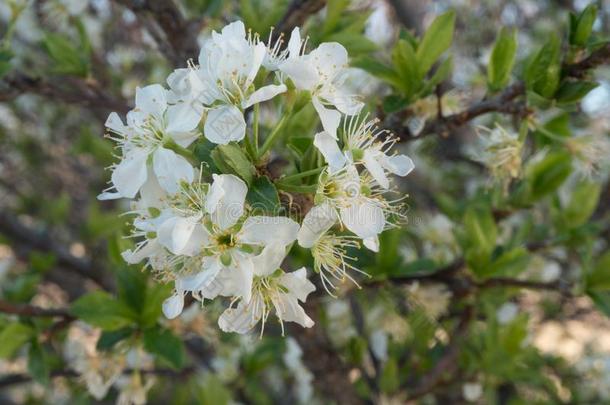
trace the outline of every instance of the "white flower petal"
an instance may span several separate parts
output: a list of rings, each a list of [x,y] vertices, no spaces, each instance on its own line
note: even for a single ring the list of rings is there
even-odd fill
[[[166,95],[168,91],[158,84],[154,84],[140,88],[136,88],[136,94],[135,99],[136,109],[159,118],[162,117],[167,106]]]
[[[114,132],[121,134],[125,133],[125,126],[123,122],[119,116],[116,112],[112,112],[108,117],[105,123],[105,127],[109,129]]]
[[[312,100],[313,105],[319,116],[324,129],[333,139],[337,139],[336,132],[340,122],[341,117],[341,113],[336,110],[326,108],[318,98],[314,96]]]
[[[192,183],[194,176],[194,169],[186,159],[171,150],[160,147],[155,152],[153,156],[153,169],[161,187],[169,193],[173,194],[177,192],[181,181]]]
[[[177,317],[182,313],[184,306],[184,298],[183,293],[179,292],[175,292],[173,295],[165,300],[162,305],[162,310],[166,318],[173,319]]]
[[[331,174],[336,172],[346,164],[346,160],[345,156],[339,148],[336,140],[326,132],[321,132],[316,134],[313,143],[318,149],[321,152],[329,166],[329,171]]]
[[[330,42],[321,44],[309,54],[312,63],[317,69],[320,72],[332,79],[338,71],[347,67],[348,65],[348,54],[346,49],[340,44],[336,42]]]
[[[250,302],[252,294],[252,287],[254,272],[253,264],[251,258],[240,258],[234,257],[234,264],[229,270],[231,278],[231,283],[235,288],[233,295],[240,297],[246,303]]]
[[[287,253],[285,247],[277,244],[268,244],[260,254],[251,258],[253,266],[253,271],[256,276],[267,276],[271,274],[279,268]]]
[[[259,322],[262,317],[264,305],[265,305],[260,295],[256,295],[250,303],[249,305],[241,301],[236,308],[228,308],[220,315],[218,322],[219,328],[225,332],[233,332],[243,334],[248,332]]]
[[[379,185],[385,189],[389,188],[389,180],[381,164],[376,159],[381,155],[386,156],[379,152],[373,152],[369,149],[365,149],[363,156],[363,162],[366,168]]]
[[[302,61],[300,57],[295,59],[289,58],[279,66],[279,70],[286,74],[293,82],[297,89],[302,90],[313,90],[319,81],[319,77],[314,67]]]
[[[246,125],[243,115],[240,109],[232,105],[224,105],[211,109],[208,113],[204,126],[204,134],[207,139],[216,144],[227,144],[232,141],[239,141],[243,139],[245,135]]]
[[[223,267],[217,259],[210,259],[203,265],[205,266],[201,272],[181,277],[176,280],[176,289],[183,291],[187,291],[194,292],[207,289],[212,285]]]
[[[198,252],[196,248],[197,244],[207,242],[207,233],[203,227],[199,224],[200,216],[192,217],[172,217],[161,224],[157,233],[159,242],[174,254],[183,255],[192,255]],[[191,242],[193,235],[196,240]]]
[[[154,239],[149,241],[143,245],[138,249],[134,251],[130,250],[126,250],[120,254],[127,264],[136,264],[140,262],[144,259],[155,255],[162,251],[163,249],[156,239]]]
[[[280,284],[284,286],[288,291],[288,293],[294,296],[302,302],[305,302],[309,294],[316,290],[315,286],[307,278],[307,272],[305,266],[293,272],[283,274],[280,278]]]
[[[341,220],[348,229],[359,237],[363,239],[375,236],[383,231],[385,224],[385,219],[383,211],[379,206],[370,200],[360,199],[348,206],[340,209]]]
[[[299,27],[295,27],[292,31],[287,47],[289,54],[289,58],[295,58],[300,56],[300,52],[302,44]]]
[[[374,252],[378,252],[379,250],[379,239],[377,235],[363,239],[363,244],[370,250]]]
[[[221,229],[226,229],[234,225],[241,217],[244,211],[244,203],[248,189],[246,184],[236,176],[227,174],[219,175],[213,174],[213,182],[208,192],[206,203],[206,210],[211,216],[213,222]]]
[[[255,78],[257,74],[264,59],[267,50],[265,44],[260,42],[254,46],[252,50],[252,54],[249,61],[250,63],[250,71],[249,71],[245,81],[243,87],[247,89],[251,85]]]
[[[299,228],[299,224],[287,217],[255,216],[250,216],[244,223],[240,232],[237,237],[241,243],[260,245],[275,244],[285,246],[292,242],[296,239]]]
[[[338,218],[336,210],[329,203],[325,203],[314,207],[307,213],[299,230],[297,237],[299,245],[305,248],[311,248],[320,237],[324,234],[337,222]]]
[[[247,108],[253,105],[270,99],[281,93],[285,92],[288,88],[283,84],[279,85],[268,85],[254,91],[247,100],[242,103],[242,108]]]
[[[127,152],[123,159],[115,168],[111,177],[112,182],[120,195],[126,198],[134,198],[141,187],[145,182],[147,178],[147,164],[148,152],[140,148],[134,148]]]
[[[414,168],[414,163],[410,158],[405,155],[397,155],[391,156],[383,155],[379,160],[380,164],[387,170],[392,173],[401,176],[405,176],[409,174]]]
[[[166,130],[169,134],[176,133],[185,133],[194,130],[198,126],[204,111],[203,105],[196,101],[182,101],[169,106],[167,110],[167,125]]]

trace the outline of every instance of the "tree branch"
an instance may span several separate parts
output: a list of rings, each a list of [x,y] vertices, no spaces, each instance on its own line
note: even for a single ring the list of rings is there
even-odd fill
[[[298,26],[302,26],[308,17],[316,13],[324,7],[326,3],[326,0],[293,0],[288,7],[287,10],[282,18],[278,23],[276,28],[279,35],[280,34],[289,35],[294,28]]]
[[[159,36],[157,32],[151,32],[158,44],[160,50],[172,63],[176,67],[186,66],[187,60],[198,56],[199,48],[197,41],[197,29],[200,24],[192,24],[186,20],[173,0],[115,0],[115,1],[131,10],[143,23],[149,31],[154,31],[154,28],[149,25],[152,21],[162,30],[163,37]]]
[[[401,141],[408,141],[418,139],[435,134],[446,137],[453,130],[466,124],[479,116],[492,112],[497,112],[522,117],[529,114],[525,100],[515,100],[527,94],[524,82],[516,82],[506,88],[498,94],[490,98],[481,100],[463,111],[458,113],[428,121],[419,135],[412,134],[406,126],[402,125],[403,117],[398,115],[390,116],[386,126],[399,137]],[[563,69],[564,77],[571,78],[581,78],[586,76],[590,70],[610,62],[610,43],[593,52],[586,58],[576,63],[564,64]]]
[[[23,224],[13,215],[6,212],[0,212],[0,233],[5,235],[25,248],[27,252],[36,250],[51,253],[56,257],[58,265],[63,266],[69,269],[83,277],[91,280],[105,289],[111,291],[115,288],[111,279],[104,272],[94,268],[90,260],[74,256],[52,237],[44,231],[35,230]]]
[[[39,95],[50,99],[93,109],[103,110],[106,113],[113,111],[124,114],[130,109],[126,101],[111,95],[98,85],[96,81],[90,80],[87,81],[79,78],[70,76],[62,77],[62,83],[57,83],[45,79],[33,77],[22,73],[16,73],[0,81],[6,85],[7,90],[0,92],[0,102],[5,101],[9,101],[24,93],[30,93]]]
[[[183,378],[192,374],[197,370],[193,367],[187,367],[180,370],[175,370],[166,368],[154,369],[135,369],[131,368],[123,370],[123,374],[128,375],[134,372],[139,372],[144,375],[153,375],[174,378]],[[8,387],[13,385],[31,382],[33,379],[30,375],[24,374],[10,374],[0,378],[0,389]],[[51,372],[50,377],[53,378],[63,377],[70,378],[79,377],[79,375],[76,371],[69,369],[57,370]]]
[[[26,304],[17,304],[9,302],[5,300],[0,300],[0,312],[15,315],[33,317],[58,317],[73,320],[74,318],[67,309],[57,308],[59,309],[48,309]]]

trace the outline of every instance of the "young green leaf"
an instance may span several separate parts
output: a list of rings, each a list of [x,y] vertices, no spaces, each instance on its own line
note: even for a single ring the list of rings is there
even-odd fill
[[[28,352],[28,371],[36,382],[43,384],[47,384],[49,380],[50,368],[47,357],[42,346],[38,343],[36,339],[33,339]]]
[[[601,191],[600,184],[589,181],[582,181],[574,187],[569,203],[562,209],[562,216],[566,223],[571,229],[582,225],[588,221],[598,204]]]
[[[84,50],[77,48],[70,39],[58,34],[51,33],[47,33],[43,39],[43,46],[53,63],[53,69],[56,73],[70,75],[85,77],[88,72],[88,60]]]
[[[144,330],[143,338],[145,350],[151,353],[157,355],[173,367],[178,369],[183,366],[185,359],[185,353],[183,344],[181,340],[168,330],[157,328]]]
[[[556,100],[559,105],[563,105],[572,104],[578,102],[592,90],[600,85],[596,82],[588,81],[578,81],[574,82],[570,81],[564,81],[559,88],[555,95]]]
[[[560,74],[560,41],[557,35],[552,35],[546,43],[530,60],[525,72],[525,81],[528,88],[541,96],[548,99],[552,98],[559,84]]]
[[[507,85],[510,79],[510,75],[515,62],[517,47],[517,34],[516,30],[504,27],[499,33],[490,56],[488,68],[488,85],[491,91],[498,91]]]
[[[420,73],[424,76],[432,66],[439,58],[450,46],[452,42],[455,22],[455,11],[450,11],[438,16],[432,23],[426,31],[417,49],[416,56]]]
[[[104,291],[96,291],[83,296],[72,304],[71,311],[73,315],[94,326],[100,327],[105,330],[116,330],[124,327],[132,323],[137,317],[133,310],[124,303]]]
[[[15,322],[9,324],[0,331],[0,357],[2,359],[11,357],[16,351],[32,337],[34,332],[31,327],[21,323]]]
[[[235,143],[230,143],[226,145],[219,145],[210,153],[213,161],[217,167],[227,174],[233,174],[238,176],[248,184],[252,182],[255,169],[251,162],[241,148]]]
[[[280,204],[278,193],[275,185],[271,182],[267,176],[261,176],[254,179],[247,194],[246,198],[253,211],[256,212],[267,213],[277,215]]]
[[[548,155],[543,159],[530,165],[526,170],[526,180],[529,185],[531,194],[530,197],[533,202],[557,190],[561,184],[565,181],[572,171],[571,159],[569,154],[562,152],[555,152]]]
[[[570,24],[569,41],[571,45],[582,47],[586,45],[588,40],[591,35],[593,28],[593,26],[597,16],[597,6],[594,4],[589,4],[580,14],[577,18],[574,14],[570,14]]]
[[[422,84],[420,78],[420,72],[418,66],[418,62],[415,55],[415,52],[410,44],[404,40],[399,40],[393,50],[392,55],[392,60],[394,68],[398,75],[400,80],[400,88],[405,96],[408,98],[414,95]]]

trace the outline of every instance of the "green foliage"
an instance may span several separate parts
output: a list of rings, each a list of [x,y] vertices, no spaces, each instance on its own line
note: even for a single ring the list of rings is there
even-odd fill
[[[492,91],[496,91],[500,90],[508,84],[513,67],[515,63],[517,50],[517,31],[514,29],[502,28],[497,38],[490,56],[487,72],[488,87]]]
[[[280,206],[279,198],[277,190],[274,184],[269,179],[267,176],[260,176],[255,178],[250,186],[246,199],[249,204],[256,212],[276,214]]]
[[[557,35],[551,34],[549,39],[541,48],[530,60],[525,71],[525,82],[529,90],[547,99],[552,98],[559,85],[561,56],[560,47],[560,41]]]
[[[74,45],[74,41],[60,34],[52,33],[47,33],[42,41],[42,45],[52,62],[52,68],[54,72],[58,74],[71,75],[86,77],[90,69],[89,54],[88,55],[89,47],[86,43],[82,43],[83,39],[81,36],[81,46]]]
[[[219,145],[211,151],[211,157],[216,167],[217,167],[224,173],[229,174],[233,174],[239,177],[249,185],[252,183],[255,169],[245,152],[235,143],[230,143],[226,145]]]
[[[115,330],[120,329],[132,323],[135,317],[134,311],[122,301],[118,300],[107,293],[103,291],[95,291],[80,298],[72,304],[71,309],[72,314],[90,324],[101,328],[105,330]]]
[[[570,12],[569,19],[569,41],[570,45],[581,47],[585,46],[590,38],[597,15],[597,6],[591,2],[579,15]]]
[[[455,22],[455,14],[452,10],[439,16],[433,21],[420,41],[411,36],[399,39],[392,51],[392,65],[388,66],[370,57],[361,57],[353,61],[353,65],[367,71],[392,86],[399,94],[392,95],[384,100],[384,110],[389,113],[400,110],[419,98],[429,95],[434,89],[439,84],[451,74],[451,58],[446,58],[441,61],[441,57],[451,46]],[[434,69],[435,64],[439,65]]]
[[[576,228],[586,223],[592,215],[598,204],[601,192],[601,188],[599,184],[589,181],[580,181],[574,188],[570,197],[570,199],[566,206],[562,208],[562,219],[569,228]]]
[[[13,356],[18,349],[32,338],[34,331],[31,327],[25,324],[17,322],[14,322],[4,326],[0,332],[0,358],[9,358]]]
[[[182,340],[177,337],[167,329],[155,328],[144,330],[143,336],[144,348],[150,353],[158,355],[163,360],[173,367],[179,369],[184,365],[185,359],[185,352]]]
[[[416,55],[418,66],[420,72],[427,72],[440,57],[450,46],[452,42],[455,23],[455,14],[452,10],[438,16],[431,24],[426,31],[417,48]]]
[[[28,361],[27,365],[28,371],[36,381],[42,384],[46,384],[49,382],[50,368],[46,353],[41,345],[34,339],[33,339],[28,352]]]

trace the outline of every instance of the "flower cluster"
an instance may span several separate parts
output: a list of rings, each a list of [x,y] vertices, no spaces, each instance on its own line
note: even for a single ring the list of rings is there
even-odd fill
[[[374,252],[379,249],[379,234],[403,217],[400,199],[388,200],[385,195],[391,188],[388,174],[407,175],[414,167],[409,157],[390,152],[397,139],[377,127],[375,121],[360,113],[364,105],[344,84],[348,78],[348,54],[339,43],[323,43],[307,54],[298,27],[293,31],[285,49],[281,40],[265,43],[258,36],[246,31],[242,22],[235,22],[216,32],[203,44],[197,65],[189,61],[189,67],[175,70],[167,79],[167,87],[157,84],[136,89],[135,108],[127,114],[125,123],[113,112],[105,124],[120,149],[120,162],[112,167],[111,186],[100,195],[100,199],[130,198],[135,247],[123,252],[123,257],[129,264],[144,263],[162,282],[173,282],[176,290],[163,304],[164,315],[173,319],[182,313],[186,293],[202,302],[219,297],[228,297],[230,304],[217,321],[222,331],[246,333],[261,321],[263,325],[273,311],[280,322],[296,322],[305,327],[314,325],[301,305],[315,288],[304,268],[290,272],[283,271],[281,265],[294,243],[311,250],[315,272],[319,273],[327,292],[335,288],[333,281],[355,280],[348,272],[355,269],[349,251],[363,244]],[[257,215],[248,199],[249,183],[234,173],[209,173],[195,157],[191,149],[204,138],[213,144],[258,149],[258,119],[250,120],[251,107],[273,108],[272,98],[287,97],[281,104],[288,105],[296,99],[309,101],[319,117],[323,131],[314,136],[313,143],[326,162],[314,170],[319,177],[313,206],[299,224],[295,219],[282,215]],[[254,156],[252,168],[263,167],[266,157]],[[272,144],[272,130],[263,146]]]

